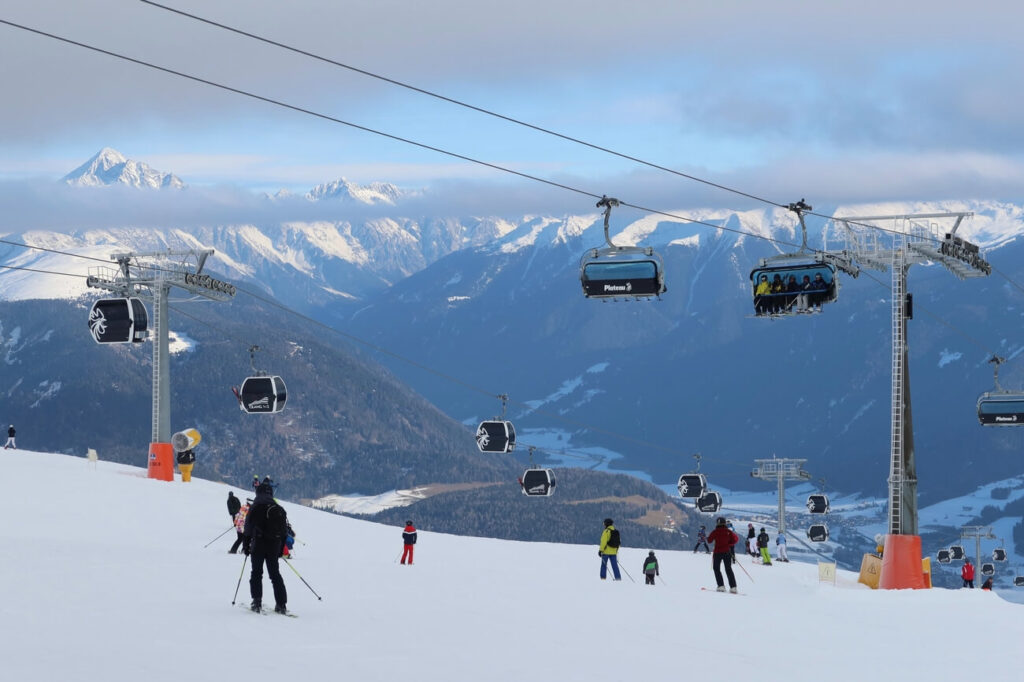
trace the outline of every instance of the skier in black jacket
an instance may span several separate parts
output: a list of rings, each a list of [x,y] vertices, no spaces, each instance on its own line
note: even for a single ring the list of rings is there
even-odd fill
[[[275,612],[286,613],[287,594],[284,582],[279,569],[279,561],[285,540],[287,525],[287,516],[285,510],[274,500],[272,482],[267,476],[257,488],[254,501],[246,517],[245,523],[243,552],[247,555],[251,555],[252,565],[250,580],[251,607],[253,611],[261,611],[263,589],[262,580],[264,562],[273,587],[275,602]]]
[[[5,444],[4,449],[12,448],[16,450],[15,437],[16,433],[15,429],[13,425],[9,425],[8,434],[8,439]]]
[[[233,495],[233,491],[228,491],[227,508],[232,521],[240,509],[241,507],[241,503],[239,499]]]

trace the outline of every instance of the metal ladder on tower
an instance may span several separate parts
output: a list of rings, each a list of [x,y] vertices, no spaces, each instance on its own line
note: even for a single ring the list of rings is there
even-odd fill
[[[902,529],[904,447],[904,410],[903,412],[905,341],[905,294],[904,289],[906,269],[905,262],[905,235],[901,232],[897,232],[894,237],[891,267],[892,281],[892,362],[891,449],[889,488],[889,534],[900,534]]]

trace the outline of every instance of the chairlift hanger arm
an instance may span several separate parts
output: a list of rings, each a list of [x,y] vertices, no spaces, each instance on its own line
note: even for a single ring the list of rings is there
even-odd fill
[[[605,195],[597,202],[596,206],[600,208],[602,207],[605,209],[603,213],[604,217],[603,226],[604,224],[604,234],[606,242],[612,249],[619,248],[610,240],[609,229],[609,224],[611,208],[621,205],[618,199],[608,197]]]

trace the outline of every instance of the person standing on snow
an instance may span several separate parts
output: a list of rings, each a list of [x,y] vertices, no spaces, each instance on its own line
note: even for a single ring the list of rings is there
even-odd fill
[[[763,565],[772,565],[770,554],[768,550],[769,536],[763,527],[761,528],[758,536],[757,537],[757,545]]]
[[[241,508],[241,503],[239,499],[233,495],[233,491],[229,491],[227,501],[227,508],[230,516],[233,522],[235,516]]]
[[[787,551],[785,532],[780,532],[776,539],[778,561],[789,562]]]
[[[5,444],[4,449],[16,449],[15,438],[16,431],[13,425],[9,425],[8,432],[8,438]]]
[[[723,563],[729,584],[729,590],[732,594],[737,592],[736,581],[732,568],[731,550],[739,541],[739,536],[727,528],[725,517],[718,517],[716,527],[707,538],[713,545],[713,570],[717,585],[717,591],[725,592],[724,582],[721,570]]]
[[[274,499],[272,482],[267,476],[258,486],[254,502],[246,517],[244,528],[244,539],[243,552],[252,558],[252,570],[250,578],[251,610],[261,612],[263,588],[262,581],[264,563],[272,584],[275,601],[275,613],[286,613],[287,594],[284,582],[279,569],[279,560],[281,556],[287,528],[287,513]]]
[[[645,575],[645,584],[651,585],[655,585],[655,576],[660,575],[658,561],[653,550],[651,550],[644,562],[643,568],[643,572]]]
[[[621,580],[621,578],[618,566],[617,555],[620,544],[620,538],[619,531],[614,528],[614,524],[611,518],[604,519],[604,529],[601,536],[599,548],[599,557],[601,557],[600,579],[605,581],[607,573],[607,565],[610,559],[615,582]]]
[[[705,525],[701,525],[699,530],[696,544],[692,552],[696,554],[701,545],[703,545],[705,553],[710,553],[710,549],[707,542],[706,529]]]
[[[975,569],[971,562],[970,558],[965,558],[965,562],[961,572],[961,576],[963,580],[963,587],[968,587],[972,589],[974,588],[974,579]]]
[[[406,564],[408,559],[408,565],[413,565],[414,546],[417,540],[417,531],[413,524],[412,520],[407,520],[402,534],[403,542],[403,551],[401,557],[401,564]]]
[[[253,501],[250,497],[246,501],[240,508],[234,517],[234,524],[236,531],[237,538],[231,547],[228,552],[233,554],[237,553],[238,548],[243,545],[245,537],[244,538],[245,520]]]

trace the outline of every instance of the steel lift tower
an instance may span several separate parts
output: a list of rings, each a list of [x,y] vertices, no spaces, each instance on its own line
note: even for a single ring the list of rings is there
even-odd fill
[[[168,311],[172,288],[183,291],[185,296],[175,301],[211,300],[228,301],[236,294],[236,287],[201,273],[206,261],[214,250],[163,251],[143,253],[115,253],[109,257],[119,265],[115,268],[102,266],[90,269],[86,284],[90,287],[106,290],[119,297],[137,297],[150,303],[153,311],[152,330],[153,345],[152,422],[151,444],[149,457],[151,466],[156,457],[170,457],[170,384],[169,361],[169,322]],[[154,466],[149,467],[149,477],[165,478],[154,475]],[[173,478],[173,463],[171,463],[171,478]]]
[[[940,263],[960,279],[985,276],[991,273],[991,266],[981,257],[978,247],[956,236],[956,232],[964,219],[973,213],[956,212],[928,214],[836,217],[834,221],[844,232],[847,253],[861,266],[884,272],[891,269],[892,369],[890,467],[888,483],[888,530],[890,535],[918,535],[916,467],[914,452],[907,345],[907,320],[912,316],[912,297],[906,291],[907,274],[911,265],[931,262]]]
[[[807,459],[781,458],[754,460],[758,467],[751,472],[752,477],[764,480],[777,480],[778,494],[778,533],[785,534],[785,480],[802,481],[809,481],[813,476],[802,468]]]

